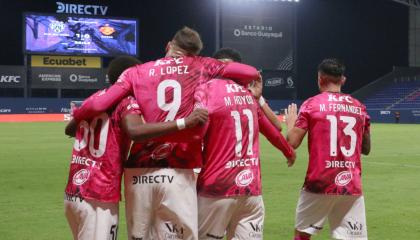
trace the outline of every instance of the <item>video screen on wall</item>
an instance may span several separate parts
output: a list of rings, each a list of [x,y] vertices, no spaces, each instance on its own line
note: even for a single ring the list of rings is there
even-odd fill
[[[42,14],[34,13],[26,13],[24,16],[24,39],[24,52],[29,53],[83,55],[100,55],[104,56],[123,55],[138,55],[138,23],[136,19],[103,18],[68,15]]]

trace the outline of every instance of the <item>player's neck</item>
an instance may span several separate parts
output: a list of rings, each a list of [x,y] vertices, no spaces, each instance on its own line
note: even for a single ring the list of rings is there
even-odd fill
[[[167,51],[166,56],[167,57],[181,57],[187,55],[184,53],[185,52],[177,48],[173,47],[174,48],[171,48]]]
[[[341,86],[340,86],[333,84],[329,84],[329,85],[321,87],[320,90],[322,92],[337,93],[341,93]]]

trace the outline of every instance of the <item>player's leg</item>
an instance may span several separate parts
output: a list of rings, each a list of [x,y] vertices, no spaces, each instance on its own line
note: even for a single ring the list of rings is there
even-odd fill
[[[72,200],[65,200],[65,213],[73,235],[73,239],[78,240],[117,240],[118,220],[118,203],[105,203],[83,199],[74,196]]]
[[[156,193],[156,211],[155,220],[153,228],[153,233],[154,239],[190,239],[194,240],[198,239],[197,206],[196,178],[192,169],[158,169],[152,176],[152,178],[157,177],[156,180],[160,183],[155,183],[158,189]]]
[[[263,239],[263,234],[264,216],[265,210],[263,201],[262,196],[246,196],[238,198],[238,202],[227,231],[227,239],[231,240],[232,239]]]
[[[125,201],[127,232],[129,239],[149,239],[151,232],[154,213],[153,200],[153,184],[149,182],[148,175],[154,171],[147,168],[126,168],[124,171],[124,181]]]
[[[73,202],[68,200],[64,200],[65,215],[69,225],[70,229],[72,233],[73,237],[74,240],[77,240],[78,232],[79,221],[79,217],[76,213],[76,210],[77,208]]]
[[[232,214],[236,207],[237,200],[233,198],[210,198],[198,196],[198,232],[200,240],[206,240],[223,239],[227,228],[229,223],[231,219]]]
[[[336,196],[330,196],[322,194],[316,194],[301,190],[300,196],[298,202],[296,210],[295,227],[295,240],[306,240],[310,239],[311,235],[315,235],[322,229],[327,218],[334,205],[334,201],[336,200]]]
[[[92,239],[99,240],[105,239],[110,240],[116,240],[118,235],[119,207],[118,203],[106,203],[91,201],[88,200],[88,202],[95,208],[96,218],[95,237]]]
[[[364,196],[341,196],[341,199],[337,203],[331,212],[329,216],[331,235],[334,239],[357,239],[359,240],[368,239],[367,234],[367,230],[365,209]]]

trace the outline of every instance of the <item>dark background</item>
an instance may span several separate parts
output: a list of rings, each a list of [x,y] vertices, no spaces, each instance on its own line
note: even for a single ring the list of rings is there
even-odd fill
[[[348,83],[344,88],[344,92],[352,92],[383,75],[391,71],[393,66],[408,66],[408,8],[388,0],[301,0],[297,5],[297,40],[296,45],[297,57],[296,61],[298,92],[298,98],[305,98],[317,93],[316,74],[316,67],[323,58],[330,57],[341,58],[346,65]],[[176,30],[185,25],[192,27],[200,32],[205,45],[202,55],[210,55],[215,51],[216,0],[131,0],[75,1],[63,1],[63,3],[72,3],[105,5],[109,6],[107,16],[139,18],[140,28],[140,60],[147,61],[163,56],[166,43],[172,36]],[[26,11],[56,13],[56,1],[46,0],[41,1],[25,0],[18,0],[10,1],[0,0],[0,9],[1,34],[0,41],[0,65],[22,65],[24,61],[22,50],[22,13]],[[105,66],[109,60],[104,59]]]

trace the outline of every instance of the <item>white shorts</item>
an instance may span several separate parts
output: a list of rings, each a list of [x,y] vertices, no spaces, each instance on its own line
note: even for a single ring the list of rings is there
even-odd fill
[[[192,169],[148,168],[126,168],[124,171],[124,178],[128,235],[128,239],[141,239],[145,240],[154,239],[198,239],[197,222],[197,207],[196,176]]]
[[[218,239],[224,239],[225,234],[227,235],[227,239],[241,239],[245,240],[258,239],[263,239],[264,207],[262,196],[250,196],[226,198],[210,198],[199,196],[198,199],[198,205],[199,239],[202,240],[207,239],[211,240]]]
[[[367,231],[364,198],[363,196],[339,195],[333,195],[317,194],[302,190],[299,199],[296,211],[296,218],[295,227],[298,231],[307,233],[313,235],[318,233],[323,227],[325,222],[328,218],[332,238],[337,239],[359,239],[357,240],[367,239]]]
[[[107,203],[83,199],[66,194],[64,202],[65,210],[65,214],[73,235],[73,239],[78,240],[117,240],[118,222],[118,212],[119,210],[118,203]]]

